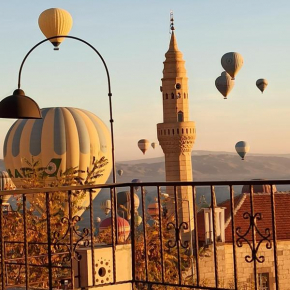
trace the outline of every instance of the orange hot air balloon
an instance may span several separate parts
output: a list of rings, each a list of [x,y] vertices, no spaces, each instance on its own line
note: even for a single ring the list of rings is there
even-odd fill
[[[145,153],[149,148],[150,147],[150,143],[149,141],[145,139],[142,139],[138,141],[138,145],[139,149],[143,152],[144,155]]]
[[[44,35],[48,38],[55,36],[62,35],[66,36],[67,35],[68,35],[72,27],[73,21],[71,16],[69,12],[63,9],[57,8],[51,8],[42,12],[39,17],[38,21],[39,27]],[[64,38],[59,37],[57,38],[51,39],[50,41],[54,46],[57,51],[60,44],[64,39]]]

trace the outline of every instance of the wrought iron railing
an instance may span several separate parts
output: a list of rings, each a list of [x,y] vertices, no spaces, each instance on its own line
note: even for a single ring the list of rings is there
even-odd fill
[[[18,287],[43,289],[104,287],[116,284],[122,284],[122,290],[132,286],[139,289],[289,289],[288,280],[290,273],[290,180],[254,180],[250,181],[180,182],[161,182],[129,183],[17,190],[13,191],[14,203],[10,209],[2,201],[2,195],[11,195],[11,191],[1,191],[0,204],[4,206],[0,213],[0,275],[2,289]],[[110,200],[110,216],[96,223],[96,217],[102,215],[100,207],[100,198]],[[89,195],[89,204],[84,210],[83,216],[79,216],[78,197]],[[118,194],[123,191],[127,191],[127,199],[121,201]],[[94,190],[102,190],[94,201]]]

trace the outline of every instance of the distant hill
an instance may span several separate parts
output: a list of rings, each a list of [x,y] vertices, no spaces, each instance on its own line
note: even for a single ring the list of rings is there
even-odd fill
[[[237,154],[226,152],[195,151],[192,155],[192,159],[193,177],[194,181],[238,180],[247,180],[259,178],[268,179],[290,179],[290,155],[280,155],[276,156],[259,154],[255,155],[248,154],[246,160],[242,161]],[[164,157],[159,158],[153,158],[145,160],[138,160],[119,162],[116,163],[116,168],[125,171],[121,177],[117,175],[117,180],[119,183],[128,182],[137,177],[143,181],[165,181],[165,172]],[[100,208],[100,202],[110,198],[109,190],[102,190],[94,201],[94,217],[100,216],[102,219],[106,217]],[[216,188],[217,203],[219,203],[229,198],[229,188],[224,186],[220,186]],[[197,190],[197,202],[202,195],[205,195],[207,201],[210,203],[210,191],[209,187],[199,187]],[[147,203],[153,201],[156,194],[156,188],[145,188],[149,191],[146,197]],[[88,224],[89,214],[87,210],[83,216],[83,224]],[[235,195],[241,193],[241,186],[234,186]],[[277,190],[290,190],[289,186],[277,186]],[[0,169],[3,170],[5,169],[3,160],[0,159]],[[162,191],[167,189],[161,188]],[[111,177],[108,182],[111,182]],[[129,190],[125,188],[122,190]]]
[[[192,160],[193,178],[195,181],[210,180],[239,180],[259,178],[272,179],[290,179],[290,154],[276,155],[278,156],[262,154],[248,154],[243,162],[236,153],[230,152],[201,151],[194,151],[192,155]],[[116,169],[122,169],[124,172],[121,177],[117,175],[117,182],[131,182],[132,179],[137,178],[141,179],[143,181],[165,181],[165,172],[164,157],[160,157],[158,158],[153,158],[138,160],[124,161],[116,163]],[[4,162],[0,158],[0,170],[5,170]]]
[[[290,179],[290,158],[286,157],[267,155],[248,155],[246,160],[242,161],[236,154],[212,152],[207,155],[205,151],[199,154],[192,155],[193,178],[195,181],[208,180],[239,180],[259,178],[272,179]],[[117,169],[122,169],[124,172],[122,177],[117,176],[118,182],[125,182],[130,181],[134,178],[138,178],[144,181],[165,181],[165,176],[164,157],[154,158],[143,161],[138,160],[123,162],[118,162],[116,165]]]

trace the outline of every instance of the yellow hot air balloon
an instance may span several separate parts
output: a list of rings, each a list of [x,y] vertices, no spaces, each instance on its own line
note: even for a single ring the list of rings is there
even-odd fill
[[[268,81],[265,79],[259,79],[256,81],[256,85],[262,93],[263,93],[263,92],[266,88],[268,84]]]
[[[40,28],[43,34],[48,38],[55,36],[62,35],[68,35],[72,27],[73,21],[71,16],[69,12],[63,9],[57,8],[51,8],[42,12],[39,17],[38,22]],[[65,39],[63,38],[58,37],[58,38],[51,39],[50,42],[54,45],[54,49],[58,51],[58,47],[63,40]]]
[[[230,93],[233,88],[235,83],[234,82],[231,77],[228,73],[224,71],[215,81],[215,83],[216,87],[219,91],[224,97],[224,99],[227,99],[228,94]]]
[[[242,55],[236,52],[230,52],[225,54],[224,54],[221,59],[221,64],[222,66],[229,75],[234,79],[237,74],[242,67],[243,65],[243,59]]]
[[[43,119],[20,119],[15,122],[9,130],[4,141],[4,161],[7,172],[16,186],[20,187],[25,184],[25,180],[23,172],[23,168],[28,167],[27,163],[25,159],[29,161],[33,158],[39,161],[39,167],[44,168],[44,172],[47,178],[45,180],[48,184],[56,180],[57,177],[68,169],[76,167],[80,170],[78,173],[78,178],[86,178],[87,174],[87,169],[91,170],[93,167],[93,160],[98,160],[104,156],[108,161],[108,164],[104,167],[104,171],[102,176],[93,181],[100,184],[105,183],[110,174],[112,166],[110,133],[105,124],[99,118],[89,111],[75,108],[63,107],[57,107],[55,108],[45,108],[41,110]],[[78,206],[85,207],[89,205],[89,197],[87,194]],[[36,196],[28,195],[28,200],[35,201]],[[93,192],[93,198],[97,195],[99,191]]]
[[[139,149],[143,152],[144,155],[145,153],[149,148],[150,146],[150,142],[146,139],[142,139],[138,141],[138,145]]]

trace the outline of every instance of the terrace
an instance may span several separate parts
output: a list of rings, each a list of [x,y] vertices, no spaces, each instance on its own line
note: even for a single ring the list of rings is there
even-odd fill
[[[289,289],[287,281],[290,269],[290,252],[289,219],[290,192],[275,191],[275,187],[290,185],[290,180],[251,181],[181,182],[166,182],[126,183],[19,190],[12,191],[18,201],[16,206],[9,210],[4,204],[0,213],[1,277],[2,289],[16,288],[29,289],[84,289],[93,288],[116,289],[281,289]],[[99,188],[111,201],[110,213],[106,226],[100,226],[95,222],[100,210],[93,200],[93,194]],[[188,201],[188,216],[182,215],[180,209],[183,202],[178,197],[179,186],[191,188],[192,196],[192,205]],[[74,199],[81,194],[89,196],[89,204],[82,216],[77,215],[79,210]],[[118,191],[129,191],[131,198],[127,201],[131,204],[126,210],[118,205]],[[209,191],[211,198],[208,202],[210,206],[200,204],[196,193],[201,189]],[[254,187],[265,184],[271,189],[268,193],[254,193]],[[221,191],[228,194],[228,200],[216,205],[216,197]],[[54,211],[54,204],[57,200],[64,203],[64,209],[61,214]],[[31,195],[37,201],[36,206],[42,206],[42,210],[37,211],[29,202]],[[249,193],[240,194],[243,185],[249,186]],[[125,223],[122,217],[124,213],[133,217]],[[170,188],[173,193],[169,196],[161,193]],[[135,199],[136,186],[141,186],[138,191],[139,201]],[[11,195],[11,191],[1,191],[0,196]]]

